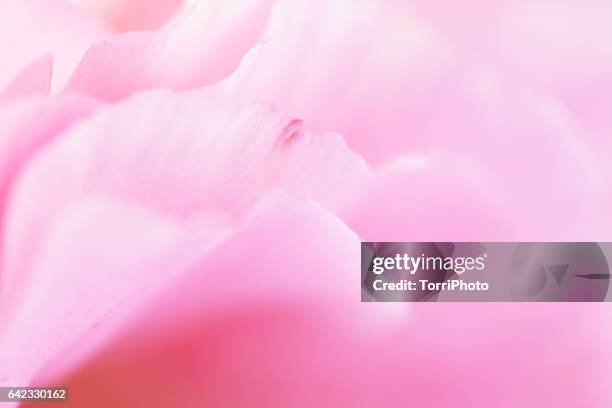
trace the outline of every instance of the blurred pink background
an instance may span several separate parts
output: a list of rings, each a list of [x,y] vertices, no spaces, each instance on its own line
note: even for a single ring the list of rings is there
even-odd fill
[[[609,407],[612,403],[611,310],[607,304],[455,304],[361,303],[359,289],[359,241],[609,241],[611,237],[612,3],[602,0],[224,0],[0,0],[0,386],[69,386],[71,407],[244,407]]]

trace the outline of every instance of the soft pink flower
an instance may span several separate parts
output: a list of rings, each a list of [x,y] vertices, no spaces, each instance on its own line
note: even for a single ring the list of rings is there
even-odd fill
[[[383,304],[359,302],[359,241],[609,240],[611,195],[608,145],[611,45],[598,40],[610,30],[600,17],[610,11],[598,2],[469,1],[470,7],[439,0],[345,0],[163,1],[150,6],[141,1],[117,2],[44,0],[0,1],[0,139],[0,386],[69,385],[72,406],[267,406],[606,407],[611,403],[609,310],[606,304]],[[575,21],[575,36],[564,36],[558,25]],[[142,28],[155,30],[108,34]],[[18,36],[24,46],[10,44]]]

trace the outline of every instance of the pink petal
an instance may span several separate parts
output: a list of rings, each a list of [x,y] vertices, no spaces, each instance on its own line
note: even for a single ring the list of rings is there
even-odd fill
[[[334,131],[344,136],[349,146],[373,164],[380,164],[390,157],[408,152],[415,137],[416,125],[423,121],[423,115],[435,115],[438,94],[443,88],[441,82],[451,67],[452,53],[432,28],[421,21],[400,2],[392,1],[366,0],[357,2],[349,0],[300,0],[277,3],[263,38],[263,46],[251,58],[248,77],[240,92],[245,98],[264,99],[277,104],[291,115],[303,118],[314,132]]]
[[[585,241],[600,240],[605,241],[609,233],[612,219],[603,209],[606,201],[605,195],[585,193],[579,206],[572,202],[581,193],[577,185],[572,185],[573,193],[562,189],[562,183],[570,180],[567,175],[562,176],[558,186],[551,186],[553,181],[543,185],[541,190],[519,196],[514,195],[522,186],[513,191],[507,187],[515,187],[508,181],[501,182],[499,177],[481,164],[460,156],[434,151],[402,157],[378,170],[363,188],[350,199],[351,205],[338,213],[366,241],[489,241],[519,241],[532,240],[540,242],[581,240]],[[560,196],[554,200],[555,188]],[[582,187],[588,183],[586,178]]]
[[[0,357],[3,362],[0,371],[1,383],[14,385],[27,383],[40,365],[83,333],[91,330],[104,315],[121,308],[121,303],[133,297],[178,270],[191,254],[204,251],[224,235],[227,222],[214,216],[192,219],[189,225],[180,223],[149,210],[107,197],[89,197],[69,204],[56,214],[45,230],[45,244],[32,262],[29,285],[20,293],[19,307],[3,320]]]
[[[503,71],[496,73],[496,65],[487,66],[478,59],[466,61],[467,54],[464,49],[452,50],[452,42],[438,34],[435,27],[416,17],[404,2],[363,1],[357,7],[351,1],[333,0],[277,4],[266,32],[267,42],[246,61],[243,76],[247,79],[239,92],[246,100],[261,98],[277,103],[291,114],[301,116],[314,131],[331,129],[343,135],[351,148],[376,165],[403,154],[430,149],[440,149],[467,157],[480,165],[506,186],[524,207],[524,212],[547,228],[566,214],[576,214],[577,221],[593,212],[601,212],[602,197],[605,193],[605,169],[587,140],[588,136],[575,115],[555,99]],[[578,228],[584,234],[597,227],[590,222]]]
[[[99,195],[118,198],[159,213],[173,220],[186,221],[211,211],[237,218],[264,192],[275,187],[307,199],[316,199],[331,208],[341,208],[358,183],[370,174],[367,166],[332,135],[313,136],[301,130],[301,122],[280,115],[271,106],[263,104],[236,107],[220,87],[206,90],[179,94],[157,91],[142,94],[112,107],[81,124],[47,147],[45,151],[30,163],[9,197],[5,219],[1,282],[6,314],[15,313],[25,290],[36,282],[36,260],[46,248],[47,229],[69,204],[84,198]],[[304,167],[295,168],[291,163],[295,161]]]
[[[51,55],[45,55],[35,60],[20,72],[8,85],[0,94],[0,104],[4,103],[11,100],[26,96],[35,95],[48,95],[50,91],[50,87],[52,71],[53,60]]]
[[[238,71],[245,81],[236,92],[246,100],[261,98],[272,101],[305,118],[313,129],[335,129],[346,138],[348,146],[376,165],[407,153],[435,150],[465,157],[510,192],[512,204],[519,211],[514,216],[521,219],[542,237],[560,237],[549,232],[558,225],[568,226],[564,235],[570,239],[604,234],[611,221],[605,210],[606,167],[575,116],[557,100],[484,67],[454,59],[442,60],[440,70],[428,68],[428,79],[414,77],[410,61],[387,61],[369,53],[380,52],[379,47],[366,48],[357,33],[367,32],[370,36],[379,33],[374,28],[366,30],[364,23],[352,14],[348,17],[346,38],[324,24],[317,26],[317,31],[308,35],[326,35],[327,40],[311,41],[309,36],[297,32],[309,15],[321,10],[338,18],[343,0],[328,2],[328,8],[316,2],[304,6],[303,12],[291,14],[280,6],[274,11],[288,19],[272,18],[270,41],[250,54]],[[381,17],[380,39],[392,38],[388,30],[396,26]],[[310,56],[297,68],[290,63],[297,57],[295,49]],[[387,3],[370,7],[384,15],[392,10]],[[416,42],[435,53],[440,50],[422,34],[429,42]],[[391,20],[405,18],[405,13],[396,12]],[[397,52],[405,59],[412,55],[407,52]],[[567,214],[572,214],[572,221],[566,222]],[[392,76],[391,67],[400,71]],[[313,72],[319,73],[311,83]]]
[[[518,231],[526,232],[516,225],[521,221],[519,215],[512,212],[512,203],[507,192],[500,188],[497,181],[476,165],[458,157],[440,154],[422,154],[405,157],[376,172],[367,185],[352,200],[352,208],[342,216],[364,241],[450,242],[455,241],[492,241],[516,239]]]
[[[359,240],[347,228],[317,208],[299,203],[281,202],[279,206],[264,208],[239,233],[166,284],[123,306],[123,312],[109,315],[70,347],[70,353],[61,353],[40,371],[34,384],[61,384],[71,387],[73,406],[213,406],[369,407],[373,405],[446,407],[457,405],[474,407],[561,406],[599,406],[610,394],[605,371],[611,360],[607,352],[609,338],[601,328],[608,316],[602,305],[546,305],[494,304],[485,308],[475,304],[416,305],[412,314],[398,323],[393,304],[359,304],[354,284],[358,284]],[[371,327],[380,319],[388,320],[386,329]],[[101,383],[115,391],[111,393],[98,392]]]
[[[150,30],[158,28],[167,22],[172,15],[177,11],[183,3],[183,0],[158,0],[153,2],[148,0],[76,0],[77,3],[91,12],[103,17],[116,31]]]
[[[71,95],[65,95],[47,99],[23,99],[0,108],[0,244],[4,244],[5,232],[3,228],[6,222],[6,211],[10,194],[24,166],[51,141],[77,121],[89,115],[99,107],[98,103],[88,98]],[[1,280],[5,280],[4,271],[0,269]],[[6,290],[0,284],[0,290]],[[4,260],[2,255],[0,259]]]
[[[53,54],[55,70],[52,88],[56,89],[64,85],[84,53],[91,44],[107,35],[106,27],[96,19],[90,16],[66,0],[3,0],[0,4],[0,89],[6,86],[7,81],[15,76],[24,66],[45,53]]]
[[[486,70],[480,70],[470,67],[453,75],[435,105],[429,105],[429,111],[408,126],[415,128],[410,144],[417,150],[440,149],[462,155],[479,164],[488,177],[495,179],[510,195],[508,202],[513,208],[514,221],[524,224],[522,240],[551,240],[594,239],[595,235],[601,237],[602,230],[597,230],[602,222],[610,220],[602,206],[606,187],[604,176],[605,168],[594,148],[588,141],[583,129],[568,110],[554,99],[513,82],[508,82]],[[555,233],[561,227],[564,232]]]
[[[90,49],[70,81],[67,89],[92,95],[104,100],[115,101],[123,98],[138,90],[156,87],[168,87],[174,89],[184,89],[213,83],[227,76],[235,69],[243,55],[256,43],[269,14],[271,0],[260,0],[249,2],[233,0],[223,2],[203,1],[195,3],[184,14],[157,31],[126,33],[98,43]]]
[[[339,212],[344,209],[353,207],[354,196],[363,188],[371,177],[370,169],[362,158],[349,150],[341,136],[333,133],[327,133],[320,136],[305,132],[286,144],[283,163],[272,183],[282,186],[285,191],[296,197],[314,200],[319,204],[332,211]]]
[[[329,307],[333,305],[358,305],[359,292],[346,285],[350,282],[356,283],[354,272],[359,266],[357,237],[334,217],[314,205],[294,200],[283,199],[262,205],[237,234],[182,273],[158,288],[125,305],[121,313],[111,314],[79,340],[79,350],[70,361],[62,354],[52,370],[42,370],[47,378],[67,374],[66,369],[77,368],[75,375],[62,379],[76,390],[71,399],[75,405],[104,406],[110,402],[103,399],[93,402],[88,391],[93,377],[120,384],[129,378],[133,390],[124,405],[167,406],[176,404],[176,392],[182,393],[189,405],[225,405],[234,398],[240,400],[248,395],[257,407],[261,393],[270,391],[248,384],[254,380],[268,388],[272,379],[281,393],[297,391],[307,399],[310,388],[297,382],[290,384],[300,370],[305,376],[309,362],[315,371],[320,364],[313,354],[295,354],[295,365],[275,364],[277,355],[287,358],[290,350],[312,341],[313,352],[322,346],[318,330],[320,325],[331,328],[351,326],[354,319],[374,321],[365,308],[362,316],[343,315],[343,307]],[[122,361],[123,368],[115,373],[117,358],[127,353],[133,357]],[[254,341],[251,353],[242,345],[249,336]],[[148,395],[143,390],[167,380],[165,389],[154,387]],[[230,388],[248,387],[231,398]],[[329,353],[337,346],[329,343]],[[269,357],[272,364],[262,364]],[[115,392],[124,394],[118,387]]]
[[[38,98],[21,100],[9,105],[0,108],[0,203],[6,203],[7,199],[6,194],[11,184],[25,163],[44,146],[76,122],[94,112],[100,105],[92,99],[80,96],[70,95],[64,95],[46,99]]]

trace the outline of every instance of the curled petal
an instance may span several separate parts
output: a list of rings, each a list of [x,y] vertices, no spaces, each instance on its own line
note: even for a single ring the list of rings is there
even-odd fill
[[[417,18],[407,2],[386,2],[333,0],[328,2],[278,3],[266,31],[266,42],[249,56],[241,69],[244,82],[236,92],[247,100],[261,98],[277,103],[291,114],[304,118],[313,130],[331,129],[343,135],[350,147],[376,166],[402,155],[434,149],[465,157],[474,162],[510,191],[521,218],[532,223],[541,238],[558,225],[566,225],[565,235],[569,240],[594,234],[602,220],[609,226],[604,204],[608,170],[588,141],[588,132],[577,116],[555,97],[534,88],[533,84],[479,60],[466,61],[464,51],[451,52],[453,43],[426,20]],[[566,223],[567,213],[579,222]]]
[[[107,101],[116,101],[142,89],[164,87],[181,90],[213,83],[229,75],[237,66],[244,54],[255,45],[262,31],[269,13],[271,0],[259,0],[248,2],[237,0],[219,2],[206,0],[195,3],[184,13],[157,31],[125,33],[95,44],[80,63],[68,85],[69,90],[85,93]]]
[[[273,183],[281,186],[289,193],[295,196],[313,200],[330,210],[337,212],[354,205],[353,200],[354,195],[363,188],[371,176],[370,169],[363,159],[349,150],[341,136],[333,133],[327,133],[319,136],[305,131],[304,133],[285,144],[283,164],[278,171]]]
[[[326,128],[341,132],[350,147],[376,166],[403,155],[415,152],[435,150],[464,157],[480,166],[482,172],[501,183],[511,194],[517,217],[533,225],[528,229],[539,233],[539,239],[561,238],[549,232],[561,224],[566,227],[564,234],[569,240],[588,236],[598,230],[603,220],[609,226],[609,216],[605,213],[606,167],[588,140],[586,131],[574,115],[559,100],[506,77],[486,67],[453,59],[437,59],[440,69],[424,69],[429,79],[413,77],[411,69],[391,76],[390,67],[415,67],[408,61],[387,61],[369,54],[374,51],[362,46],[357,33],[365,31],[370,35],[379,31],[359,29],[363,23],[354,16],[348,17],[349,34],[342,35],[324,25],[314,34],[325,33],[337,41],[305,41],[309,36],[289,35],[295,27],[276,17],[271,20],[288,31],[283,31],[275,25],[269,26],[270,40],[252,53],[238,71],[245,80],[236,92],[245,99],[264,98],[286,107],[291,114],[299,114],[316,128]],[[310,9],[327,11],[330,16],[339,11],[330,5],[344,2],[337,0],[324,7],[317,2],[304,6],[305,12],[289,17],[280,7],[274,10],[289,19],[306,18]],[[303,41],[311,57],[296,69],[290,62]],[[381,38],[388,38],[392,25],[381,29]],[[577,223],[566,223],[566,214],[572,214]],[[316,71],[315,81],[299,80],[299,76],[310,79]],[[401,58],[409,58],[410,53],[404,52]],[[421,48],[429,43],[416,42]],[[387,6],[373,6],[378,11]]]
[[[277,113],[269,104],[259,104],[236,107],[221,89],[212,88],[207,90],[176,94],[164,91],[143,93],[103,111],[72,129],[46,148],[44,152],[31,161],[9,197],[5,219],[1,281],[7,310],[17,310],[22,293],[36,282],[36,260],[47,247],[47,231],[66,206],[87,197],[101,195],[119,199],[148,209],[178,222],[188,222],[204,213],[222,213],[229,218],[238,219],[261,194],[272,189],[281,189],[305,199],[317,200],[331,208],[340,208],[359,182],[369,175],[369,168],[334,135],[312,135],[302,129],[302,123]]]
[[[333,131],[343,135],[349,146],[373,164],[380,164],[390,157],[407,152],[414,135],[414,122],[435,103],[436,92],[440,89],[440,82],[449,68],[451,53],[435,32],[400,2],[371,0],[357,2],[349,0],[300,0],[277,3],[267,26],[262,47],[247,61],[250,72],[244,74],[247,79],[239,91],[246,98],[260,98],[276,103],[291,115],[303,118],[315,132]]]

